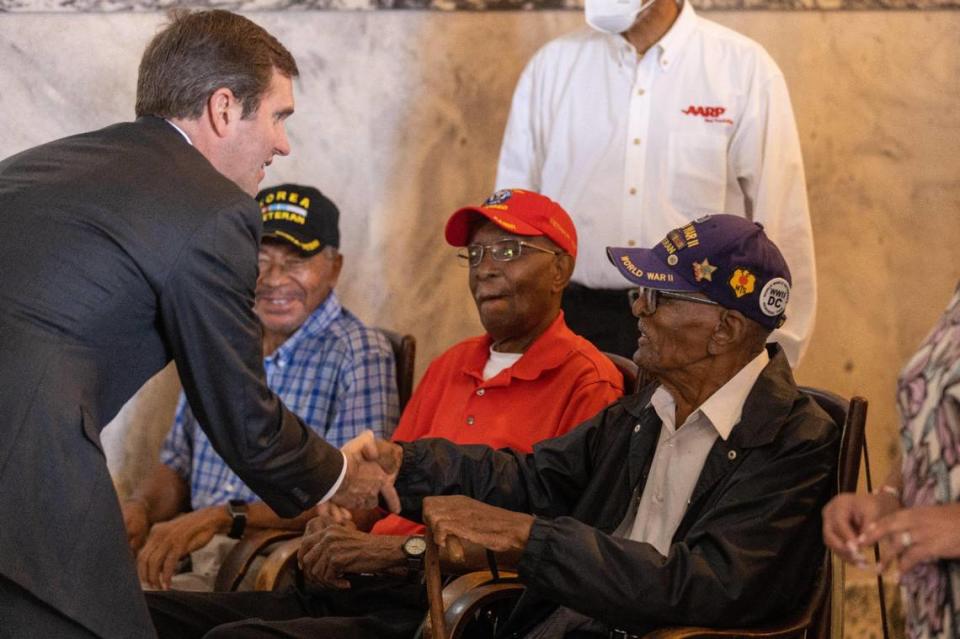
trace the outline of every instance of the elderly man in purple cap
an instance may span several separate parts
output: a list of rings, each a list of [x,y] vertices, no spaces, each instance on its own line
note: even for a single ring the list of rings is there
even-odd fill
[[[776,619],[795,611],[798,599],[811,588],[823,551],[819,536],[820,510],[830,494],[840,430],[813,400],[798,390],[782,347],[764,341],[784,319],[792,280],[783,256],[758,225],[736,216],[714,214],[673,230],[652,249],[609,248],[609,259],[636,286],[633,307],[640,333],[634,360],[655,378],[655,383],[616,402],[566,435],[539,443],[530,454],[474,446],[460,447],[440,438],[400,444],[380,443],[381,455],[393,455],[401,465],[396,483],[406,516],[423,519],[441,546],[454,537],[514,557],[526,590],[499,636],[536,637],[633,637],[662,625],[748,626]]]

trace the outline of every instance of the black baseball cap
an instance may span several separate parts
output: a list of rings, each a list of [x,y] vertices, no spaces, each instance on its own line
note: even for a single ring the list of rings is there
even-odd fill
[[[305,256],[311,256],[328,246],[339,248],[339,231],[338,227],[339,211],[335,204],[318,190],[313,187],[288,183],[263,189],[256,196],[261,209],[263,224],[263,237],[271,237],[285,241],[293,245]]]

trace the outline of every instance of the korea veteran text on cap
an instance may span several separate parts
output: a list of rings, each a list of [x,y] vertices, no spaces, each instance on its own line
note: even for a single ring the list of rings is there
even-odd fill
[[[272,237],[289,242],[307,256],[313,255],[328,246],[339,248],[339,231],[338,226],[339,212],[334,203],[313,187],[294,184],[284,184],[261,190],[256,197],[261,207],[263,223],[263,237]]]

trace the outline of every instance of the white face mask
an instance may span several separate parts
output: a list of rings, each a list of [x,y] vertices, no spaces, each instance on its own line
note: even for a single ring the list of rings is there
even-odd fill
[[[637,16],[651,6],[657,0],[585,0],[585,14],[586,22],[596,30],[612,34],[620,34],[628,30],[636,20]]]

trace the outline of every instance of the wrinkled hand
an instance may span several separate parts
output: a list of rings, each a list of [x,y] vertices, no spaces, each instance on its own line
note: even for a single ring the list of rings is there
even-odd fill
[[[329,501],[315,507],[315,516],[307,522],[305,530],[305,535],[320,532],[326,528],[332,526],[341,526],[352,529],[358,528],[353,520],[352,512]]]
[[[183,514],[171,520],[155,524],[137,558],[137,568],[140,580],[153,588],[167,590],[179,560],[191,552],[207,544],[217,532],[229,522],[229,517],[223,508],[212,507]]]
[[[137,500],[128,500],[122,503],[121,508],[129,546],[135,557],[146,541],[150,527],[150,523],[145,504],[141,501]]]
[[[885,515],[899,508],[899,504],[895,497],[885,494],[866,494],[842,493],[833,498],[824,508],[822,514],[822,524],[824,544],[844,560],[862,567],[867,563],[862,550],[870,545],[864,543],[861,536],[869,526]]]
[[[349,581],[343,578],[343,574],[376,573],[393,572],[404,567],[406,559],[402,549],[403,537],[364,533],[347,527],[333,525],[305,535],[298,553],[298,560],[308,581],[322,587],[343,589],[351,587]]]
[[[459,496],[431,496],[423,499],[423,521],[430,529],[437,546],[444,547],[453,561],[463,561],[462,541],[470,542],[499,553],[521,553],[526,546],[534,520],[533,516],[488,505],[468,497]]]
[[[394,484],[402,459],[402,449],[398,445],[382,440],[377,440],[371,431],[365,431],[341,448],[347,460],[347,472],[341,485],[332,500],[338,505],[348,509],[372,509],[378,505],[377,494],[382,494],[390,511],[396,513],[400,511],[399,498],[394,488]]]
[[[869,545],[885,540],[888,548],[880,568],[884,570],[896,562],[901,573],[906,573],[919,564],[945,559],[960,559],[960,504],[953,503],[935,506],[923,506],[902,509],[887,515],[867,526],[859,541],[863,545]]]

